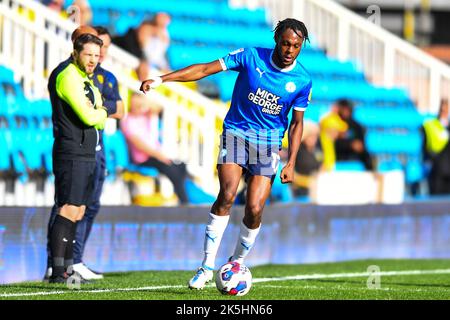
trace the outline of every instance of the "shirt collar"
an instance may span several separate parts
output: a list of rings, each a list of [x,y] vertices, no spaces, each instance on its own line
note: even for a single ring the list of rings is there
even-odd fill
[[[275,50],[273,49],[270,56],[270,62],[273,67],[278,70],[282,72],[287,72],[292,71],[295,67],[297,63],[297,60],[294,60],[293,64],[287,67],[283,68],[278,67],[273,61],[273,55]]]

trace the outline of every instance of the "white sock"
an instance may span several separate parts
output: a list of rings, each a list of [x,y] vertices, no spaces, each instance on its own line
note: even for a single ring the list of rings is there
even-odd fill
[[[229,215],[225,216],[218,216],[210,212],[207,226],[205,231],[204,250],[204,259],[202,263],[202,266],[208,269],[213,270],[215,265],[215,260],[220,244],[223,234],[228,224],[229,219]]]
[[[235,251],[232,257],[232,261],[235,261],[242,264],[246,256],[247,256],[254,244],[261,227],[261,225],[255,229],[251,229],[247,228],[243,222],[241,222],[240,232],[238,240],[235,249]]]

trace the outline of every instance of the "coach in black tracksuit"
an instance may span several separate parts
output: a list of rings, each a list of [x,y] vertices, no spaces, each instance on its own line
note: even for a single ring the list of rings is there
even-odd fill
[[[83,279],[90,280],[102,279],[104,276],[93,271],[86,266],[83,261],[83,255],[85,246],[90,234],[95,219],[100,209],[100,201],[106,170],[105,156],[102,138],[102,130],[99,130],[100,138],[100,142],[96,152],[96,167],[94,173],[94,186],[92,194],[92,201],[86,208],[84,216],[77,224],[75,239],[73,250],[73,271],[79,273]],[[106,58],[108,49],[111,42],[111,37],[107,29],[99,26],[95,27],[81,26],[74,31],[73,38],[75,39],[80,35],[84,33],[89,33],[97,35],[103,40],[103,45],[101,49],[99,63],[95,69],[93,74],[89,77],[102,94],[103,104],[111,118],[121,119],[123,115],[123,102],[120,96],[118,88],[118,82],[115,76],[107,70],[101,67],[100,63]],[[73,60],[72,56],[66,60],[60,63],[50,76],[49,84],[53,82],[61,71],[65,69]],[[48,238],[47,251],[47,268],[44,280],[47,280],[52,273],[52,258]],[[57,207],[55,203],[52,209],[48,225],[50,231],[57,214]]]
[[[53,160],[53,171],[55,178],[55,202],[59,209],[59,212],[50,231],[50,247],[52,255],[52,275],[48,281],[52,283],[65,283],[68,277],[66,271],[70,272],[70,267],[73,263],[73,242],[76,230],[76,222],[82,219],[86,206],[91,202],[94,178],[96,148],[99,142],[99,134],[98,130],[103,128],[104,122],[108,115],[103,105],[101,94],[88,77],[95,71],[100,55],[100,49],[103,43],[101,39],[91,34],[83,34],[74,41],[73,59],[56,77],[51,79],[48,86],[53,110],[52,116],[54,131]]]

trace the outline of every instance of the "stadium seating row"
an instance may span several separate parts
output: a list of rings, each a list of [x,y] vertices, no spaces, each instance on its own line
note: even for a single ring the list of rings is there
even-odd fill
[[[226,23],[231,24],[238,24],[255,26],[256,25],[267,25],[267,12],[263,9],[259,9],[251,10],[243,8],[229,8],[227,0],[213,1],[200,1],[188,0],[166,1],[120,1],[98,0],[91,4],[96,23],[101,23],[107,25],[113,20],[115,24],[114,16],[122,18],[128,17],[132,17],[137,20],[141,20],[146,16],[152,15],[159,12],[164,12],[169,13],[174,19],[180,19]]]

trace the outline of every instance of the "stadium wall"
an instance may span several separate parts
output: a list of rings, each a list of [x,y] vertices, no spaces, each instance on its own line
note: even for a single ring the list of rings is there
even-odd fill
[[[257,242],[247,261],[247,265],[311,263],[373,258],[450,258],[450,200],[438,200],[391,205],[327,206],[317,206],[309,204],[273,205],[266,208],[262,229]],[[209,207],[102,207],[85,251],[85,262],[94,269],[106,272],[141,270],[193,270],[199,265],[202,255],[204,227]],[[0,212],[0,284],[31,280],[39,280],[43,277],[46,265],[46,239],[49,208],[1,207]],[[224,236],[217,263],[223,263],[233,251],[243,213],[243,207],[236,207]]]

